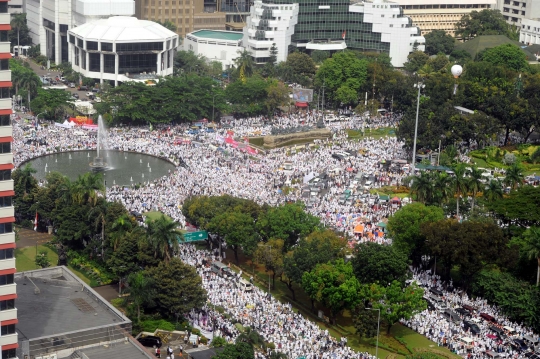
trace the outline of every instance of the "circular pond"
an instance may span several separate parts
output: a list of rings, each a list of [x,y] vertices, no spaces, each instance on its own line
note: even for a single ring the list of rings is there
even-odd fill
[[[105,180],[108,187],[114,184],[121,185],[126,185],[137,184],[154,180],[163,176],[167,175],[176,168],[173,164],[165,160],[152,156],[140,153],[115,151],[111,150],[106,152],[103,159],[109,168],[105,172]],[[90,162],[93,162],[96,155],[96,151],[87,150],[89,151],[78,151],[57,153],[35,158],[27,162],[38,172],[33,175],[39,179],[44,179],[48,172],[60,172],[72,180],[76,180],[79,175],[90,171]]]

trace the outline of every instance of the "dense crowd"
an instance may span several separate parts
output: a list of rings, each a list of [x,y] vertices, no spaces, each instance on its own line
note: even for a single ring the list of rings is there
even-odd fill
[[[116,128],[109,131],[108,145],[111,149],[146,153],[165,158],[177,164],[174,172],[151,183],[144,183],[140,186],[113,186],[107,189],[108,200],[121,201],[130,211],[160,210],[185,226],[185,220],[181,212],[181,206],[185,199],[194,195],[230,195],[253,200],[260,204],[278,205],[287,201],[306,200],[305,190],[310,188],[309,178],[320,178],[324,183],[321,190],[306,210],[320,218],[323,224],[345,232],[360,241],[388,242],[378,224],[393,213],[400,205],[380,201],[380,196],[370,197],[363,201],[345,203],[339,199],[346,189],[357,190],[361,177],[369,178],[374,188],[390,185],[399,185],[408,172],[401,166],[387,166],[392,160],[405,158],[401,143],[394,137],[361,138],[357,141],[348,141],[346,129],[367,125],[365,119],[353,117],[349,120],[327,124],[333,134],[332,138],[317,141],[311,146],[301,146],[271,150],[264,155],[251,156],[223,141],[231,132],[241,137],[269,131],[268,118],[230,119],[226,127],[213,132],[202,132],[192,138],[190,142],[179,144],[176,138],[187,135],[187,125],[161,127],[151,132],[143,128]],[[346,344],[346,340],[336,340],[312,322],[292,311],[290,305],[279,302],[256,288],[250,293],[236,287],[234,282],[217,276],[209,270],[206,264],[215,259],[212,254],[187,245],[182,247],[180,255],[184,261],[196,267],[209,294],[209,304],[222,306],[236,321],[256,329],[268,341],[275,343],[276,349],[294,358],[304,356],[309,359],[334,358],[369,358],[369,354],[353,352]],[[489,350],[502,353],[516,358],[522,355],[491,334],[489,324],[479,321],[481,333],[473,335],[467,332],[464,326],[447,320],[439,308],[431,308],[403,323],[409,327],[463,356],[481,357]],[[74,129],[37,125],[34,119],[13,115],[14,161],[17,166],[34,157],[57,152],[92,149],[96,148],[96,135],[91,131],[83,130],[85,136],[73,136]],[[469,299],[466,294],[453,288],[428,272],[415,270],[414,279],[427,289],[436,288],[442,291],[442,298],[450,309],[467,303],[479,309],[470,315],[474,318],[480,313],[489,313],[501,323],[514,329],[516,334],[537,336],[524,326],[514,324],[481,299]],[[192,318],[207,327],[212,322],[212,327],[229,340],[234,340],[239,333],[231,322],[210,307],[206,307],[203,314],[191,313]],[[319,114],[311,112],[300,115],[284,116],[276,120],[279,126],[315,125]],[[399,116],[387,116],[369,121],[376,126],[385,126],[399,122]],[[465,345],[460,339],[465,336],[471,337],[474,343]],[[336,159],[335,153],[345,151],[351,155]],[[284,162],[292,162],[292,169],[284,171]]]

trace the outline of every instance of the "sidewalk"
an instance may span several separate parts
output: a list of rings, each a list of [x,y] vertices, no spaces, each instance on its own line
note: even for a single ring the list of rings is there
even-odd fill
[[[35,246],[36,242],[40,245],[53,239],[53,236],[45,232],[38,232],[28,229],[19,227],[19,239],[16,243],[16,248],[23,248]]]

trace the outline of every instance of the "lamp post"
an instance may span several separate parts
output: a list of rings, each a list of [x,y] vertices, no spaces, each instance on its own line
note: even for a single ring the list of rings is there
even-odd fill
[[[377,330],[376,347],[376,358],[378,358],[378,346],[379,340],[380,322],[380,308],[364,308],[367,310],[377,310],[378,312],[378,321]]]
[[[216,94],[213,95],[213,100],[212,115],[212,122],[216,121],[215,120],[214,118],[215,106],[215,100]]]
[[[412,171],[412,175],[414,175],[415,171],[416,153],[417,133],[418,129],[419,109],[420,91],[426,86],[421,82],[419,82],[414,84],[414,88],[418,88],[417,103],[416,117],[415,126],[414,137],[413,146],[412,161],[412,165],[411,167]]]
[[[268,272],[268,294],[270,297],[271,291],[271,286],[270,282],[271,278],[270,276],[270,272]],[[271,252],[270,252],[271,250],[271,246],[267,244],[267,245],[264,246],[268,249],[269,249],[268,252],[268,257],[270,257]]]

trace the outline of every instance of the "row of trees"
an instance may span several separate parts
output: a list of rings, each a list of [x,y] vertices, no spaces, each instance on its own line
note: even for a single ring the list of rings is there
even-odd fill
[[[21,225],[30,225],[37,211],[39,218],[39,226],[52,225],[54,229],[55,241],[68,249],[68,261],[71,254],[83,255],[102,271],[109,273],[111,277],[127,281],[129,289],[129,301],[133,306],[132,315],[139,321],[143,311],[158,312],[162,317],[173,319],[206,302],[206,293],[202,287],[201,279],[194,268],[172,257],[177,250],[183,235],[177,230],[178,224],[163,216],[147,221],[145,227],[140,226],[126,210],[121,203],[107,201],[104,197],[104,183],[101,175],[92,173],[83,174],[75,181],[70,181],[67,177],[55,172],[48,173],[46,186],[39,186],[32,174],[36,172],[30,166],[15,170],[12,176],[14,181],[16,218]]]
[[[342,311],[348,309],[354,313],[359,330],[364,335],[370,334],[363,319],[366,314],[364,309],[368,304],[381,311],[381,316],[388,325],[388,329],[401,318],[410,318],[415,312],[425,309],[425,303],[421,300],[423,291],[415,286],[404,286],[410,275],[407,257],[390,246],[382,246],[374,243],[360,244],[351,252],[345,239],[331,230],[324,229],[317,218],[306,213],[300,204],[287,204],[277,207],[259,207],[255,202],[226,196],[216,197],[197,196],[184,201],[183,210],[187,221],[214,234],[209,240],[209,245],[221,247],[222,241],[234,251],[237,263],[239,250],[253,262],[262,265],[272,277],[273,286],[277,277],[290,289],[292,297],[296,301],[296,292],[301,289],[311,300],[312,310],[318,302],[328,313],[333,323]],[[350,261],[345,259],[347,254],[352,254]]]

